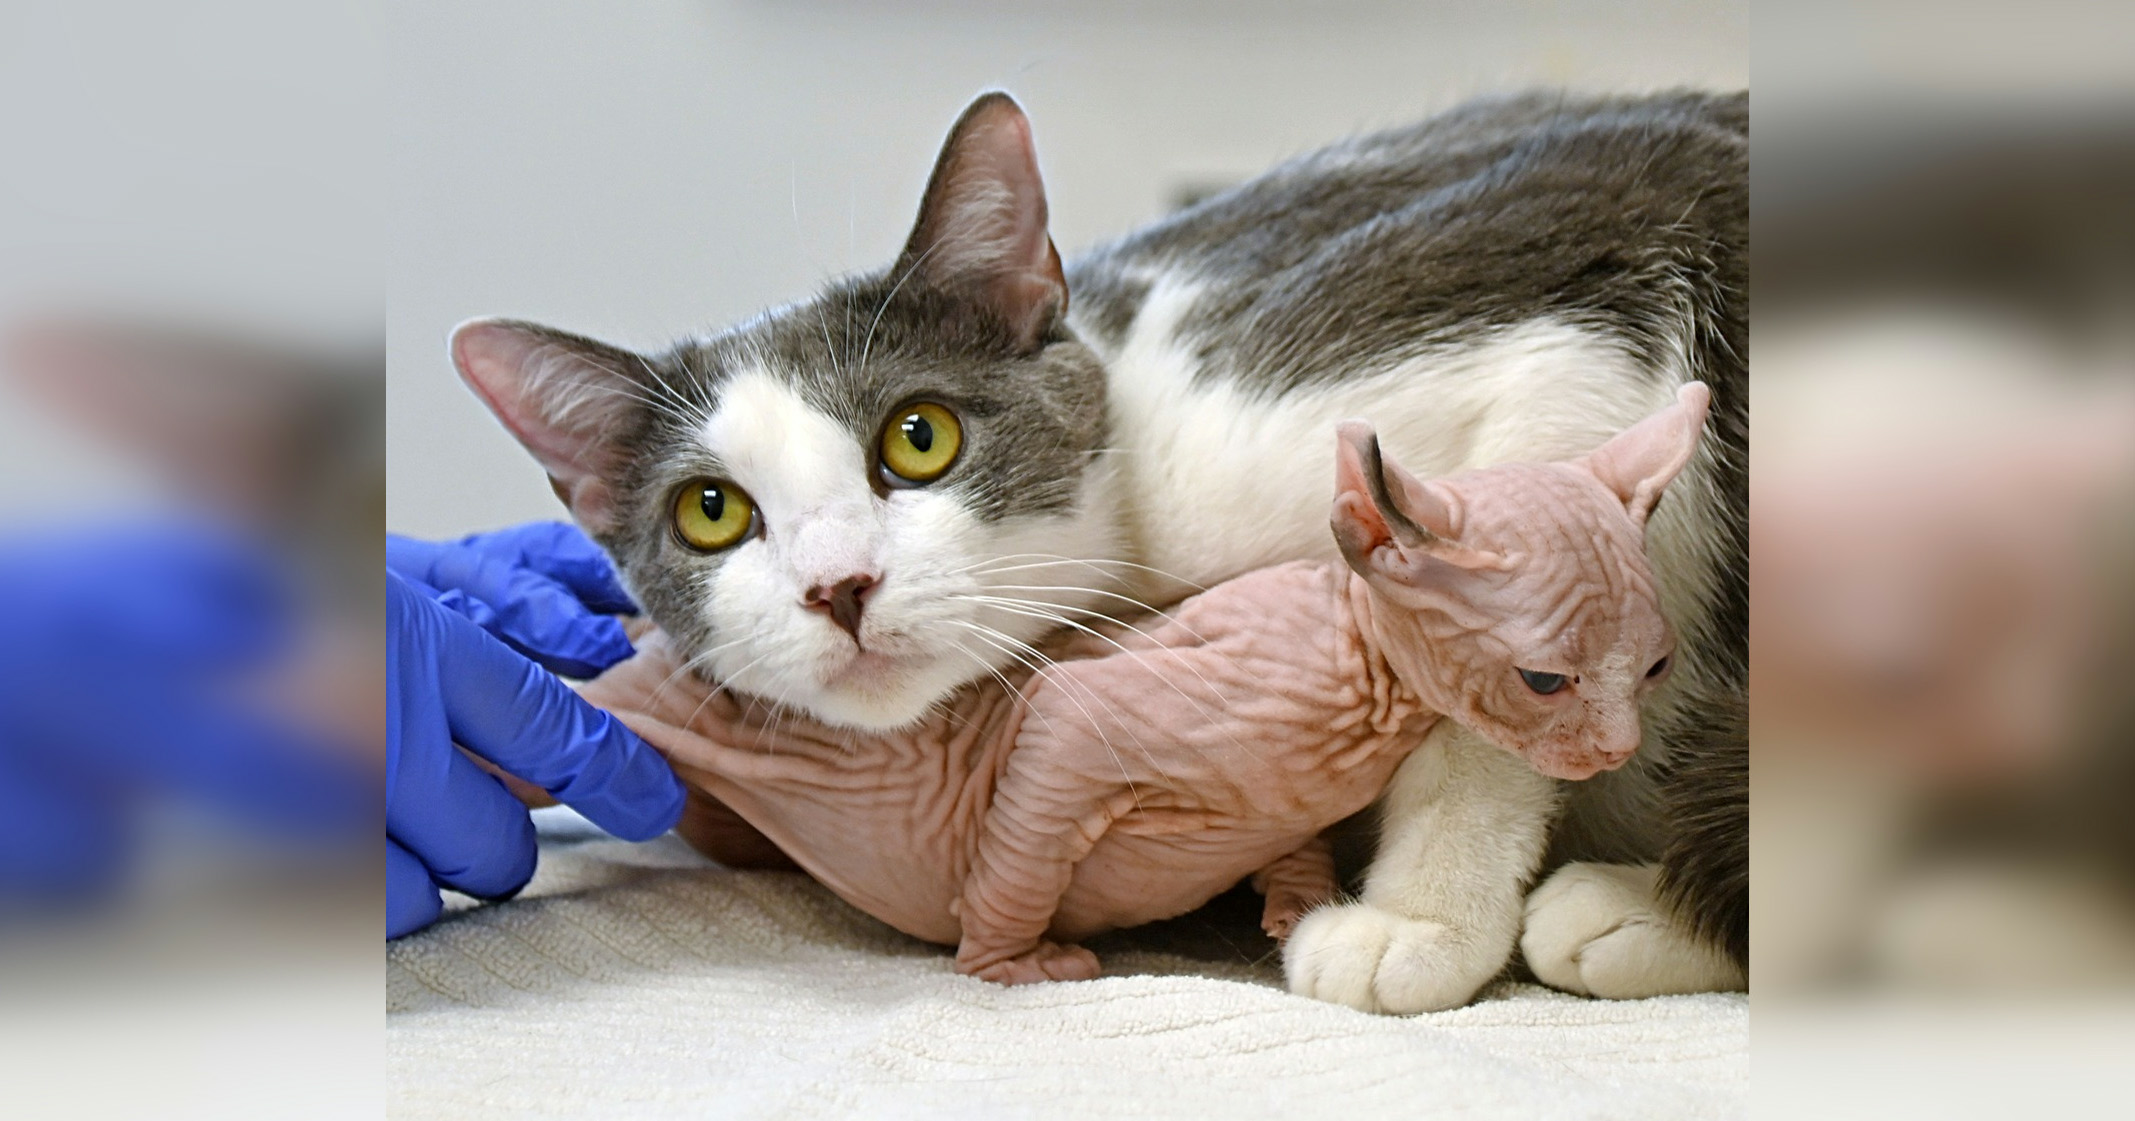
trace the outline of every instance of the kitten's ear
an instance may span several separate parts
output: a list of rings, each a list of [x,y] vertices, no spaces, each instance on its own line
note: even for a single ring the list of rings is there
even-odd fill
[[[1035,349],[1067,309],[1068,294],[1060,259],[1047,232],[1048,211],[1028,119],[1012,97],[995,90],[973,101],[950,131],[926,190],[918,220],[893,274],[917,273],[939,288],[974,300],[1007,327],[1016,346],[1023,351]]]
[[[1681,388],[1677,401],[1614,437],[1580,462],[1621,499],[1632,519],[1642,527],[1667,486],[1688,463],[1696,449],[1709,408],[1711,393],[1707,384],[1693,380]]]
[[[1461,514],[1445,497],[1384,455],[1372,427],[1362,420],[1341,422],[1337,434],[1337,487],[1330,527],[1345,558],[1357,572],[1419,585],[1450,575],[1452,571],[1496,567],[1498,556],[1461,546],[1457,539],[1461,529]]]
[[[592,340],[529,323],[502,319],[478,319],[461,324],[451,335],[450,350],[458,374],[547,471],[554,489],[582,526],[595,535],[614,528],[614,496],[609,482],[622,464],[617,440],[645,391],[632,375],[642,364],[633,353]]]
[[[1372,426],[1361,420],[1342,421],[1337,430],[1337,486],[1332,527],[1345,555],[1362,556],[1387,542],[1418,549],[1458,533],[1450,508],[1398,464],[1384,456]]]

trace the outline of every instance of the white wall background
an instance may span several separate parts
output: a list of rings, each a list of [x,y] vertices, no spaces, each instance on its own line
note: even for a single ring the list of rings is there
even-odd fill
[[[826,275],[885,262],[901,245],[943,131],[970,97],[989,86],[1009,88],[1033,115],[1057,240],[1065,254],[1160,214],[1183,185],[1241,175],[1351,131],[1414,119],[1470,94],[1543,84],[1585,90],[1645,90],[1683,84],[1740,89],[1749,82],[1746,3],[1631,0],[1616,3],[1203,0],[1137,3],[1120,0],[862,2],[858,0],[713,0],[596,4],[408,2],[385,9],[390,65],[388,528],[438,536],[561,513],[539,470],[455,379],[442,344],[455,321],[486,313],[534,318],[626,345],[653,346],[804,296]]]

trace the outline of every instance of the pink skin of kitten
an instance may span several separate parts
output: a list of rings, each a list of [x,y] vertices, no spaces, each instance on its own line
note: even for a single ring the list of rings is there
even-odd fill
[[[1639,702],[1668,674],[1675,637],[1659,609],[1642,530],[1663,489],[1693,455],[1710,398],[1703,383],[1688,383],[1676,402],[1576,461],[1496,466],[1426,483],[1382,456],[1369,425],[1341,425],[1332,527],[1347,564],[1298,562],[1250,573],[1186,600],[1164,616],[1076,635],[1045,651],[1056,664],[963,689],[943,709],[905,730],[884,735],[831,727],[718,690],[683,671],[659,635],[586,689],[587,699],[613,710],[667,755],[681,776],[730,808],[848,902],[920,939],[958,946],[958,970],[1003,983],[1094,978],[1099,962],[1077,939],[1186,913],[1250,875],[1267,896],[1264,926],[1277,937],[1338,890],[1321,831],[1369,805],[1437,719],[1453,718],[1554,778],[1582,779],[1626,763],[1640,743]]]

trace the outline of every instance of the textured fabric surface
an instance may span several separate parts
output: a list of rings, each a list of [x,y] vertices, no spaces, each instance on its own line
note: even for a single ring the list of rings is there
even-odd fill
[[[949,951],[900,936],[797,873],[734,872],[705,862],[673,836],[644,846],[549,832],[535,883],[514,902],[468,909],[386,949],[389,1106],[394,1117],[1225,1117],[1726,1117],[1744,1114],[1748,1083],[1748,998],[1734,994],[1609,1003],[1572,998],[1530,985],[1499,982],[1468,1008],[1411,1018],[1376,1017],[1286,994],[1253,899],[1229,895],[1197,915],[1096,941],[1109,975],[1097,981],[1004,988],[954,974]]]

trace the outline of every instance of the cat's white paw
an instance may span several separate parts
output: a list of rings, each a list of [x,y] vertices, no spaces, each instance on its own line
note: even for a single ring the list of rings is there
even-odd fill
[[[1659,995],[1741,989],[1747,982],[1741,970],[1723,953],[1695,938],[1669,915],[1657,899],[1658,866],[1573,863],[1559,870],[1528,897],[1521,949],[1529,968],[1542,983],[1573,993],[1612,999],[1633,999]]]
[[[1397,915],[1366,903],[1350,903],[1316,909],[1297,924],[1284,947],[1285,972],[1290,992],[1371,1012],[1401,1014],[1441,1010],[1465,1004],[1503,967],[1505,955],[1477,954],[1474,942],[1444,924]]]

